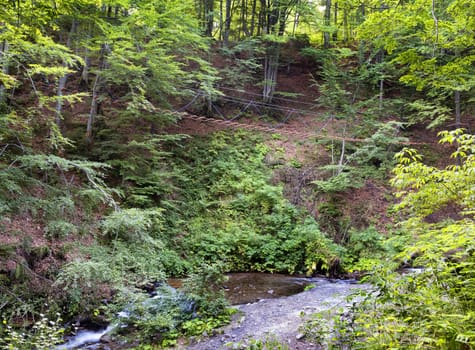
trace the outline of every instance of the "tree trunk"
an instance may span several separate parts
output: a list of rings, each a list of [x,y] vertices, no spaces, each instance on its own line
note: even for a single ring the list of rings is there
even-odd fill
[[[338,29],[338,22],[337,24],[338,18],[338,2],[335,2],[334,7],[334,15],[333,13],[334,21],[335,31],[333,34],[333,41],[335,41],[335,43],[338,39],[338,32],[337,27]]]
[[[385,71],[381,72],[381,78],[379,84],[379,110],[382,115],[383,108],[384,88],[384,72]],[[378,60],[380,64],[383,63],[384,59],[384,53],[383,49],[381,49],[378,54]]]
[[[245,37],[249,36],[247,25],[247,2],[246,0],[242,0],[241,9],[241,32],[243,36],[244,37]]]
[[[223,46],[228,46],[230,32],[231,22],[231,17],[232,15],[231,10],[232,0],[226,0],[225,7],[225,16],[224,27],[223,42]]]
[[[98,73],[95,78],[92,93],[92,98],[90,107],[90,111],[87,122],[86,135],[86,143],[87,145],[91,145],[93,140],[92,134],[93,126],[94,121],[97,114],[98,108],[98,104],[97,100],[99,91],[100,80],[100,76]]]
[[[223,35],[224,21],[223,19],[225,15],[224,16],[223,4],[223,0],[220,0],[219,5],[219,12],[220,10],[219,17],[219,37],[220,41],[224,41]]]
[[[295,14],[293,26],[292,32],[292,36],[295,36],[295,33],[299,23],[300,16],[299,12],[296,12]]]
[[[204,12],[205,24],[205,35],[209,36],[210,38],[213,34],[214,16],[214,0],[205,0]]]
[[[340,157],[337,169],[337,175],[340,175],[342,172],[344,168],[344,163],[345,153],[346,143],[344,138],[342,141],[340,156]],[[343,135],[347,134],[346,133],[347,123],[345,123],[343,131]]]
[[[257,35],[260,36],[266,34],[268,34],[267,28],[268,28],[267,20],[267,16],[268,8],[266,0],[260,0],[260,4],[259,19],[258,31]]]
[[[1,70],[3,74],[8,74],[8,64],[7,55],[9,47],[8,41],[4,40],[0,45],[0,58]],[[0,105],[4,103],[5,103],[6,99],[5,94],[6,96],[5,89],[6,89],[4,85],[2,83],[0,86]]]
[[[98,112],[98,99],[100,90],[101,82],[101,71],[107,67],[107,54],[110,53],[110,48],[108,44],[103,44],[101,50],[100,62],[98,67],[98,71],[94,80],[92,91],[92,96],[89,115],[88,117],[86,131],[86,143],[89,147],[93,141],[93,126],[95,118]]]
[[[460,91],[456,90],[454,92],[455,111],[455,128],[457,129],[461,127],[461,113],[460,98]]]
[[[263,100],[266,104],[272,101],[273,96],[277,82],[277,78],[278,68],[280,53],[280,47],[278,43],[271,43],[267,49],[264,61],[264,77]]]
[[[58,85],[57,94],[56,113],[55,120],[56,126],[57,124],[60,129],[62,117],[63,97],[63,91],[66,85],[68,77],[68,74],[65,74],[59,78]],[[76,30],[76,20],[73,18],[70,31],[67,38],[66,47],[71,48],[71,39],[73,35]],[[67,67],[67,65],[63,63],[63,67]]]
[[[343,19],[344,37],[344,41],[347,42],[349,41],[350,34],[349,33],[348,14],[348,12],[347,8],[344,8],[343,13]]]
[[[326,0],[325,3],[324,21],[326,26],[325,30],[323,34],[324,38],[324,48],[327,49],[330,47],[330,33],[328,30],[331,23],[331,0]]]
[[[344,139],[342,141],[341,152],[339,162],[338,164],[337,175],[340,175],[342,172],[344,168],[344,164],[345,150],[346,143]]]
[[[252,5],[251,21],[250,26],[250,36],[253,36],[254,34],[255,26],[256,10],[257,4],[257,0],[253,0]]]

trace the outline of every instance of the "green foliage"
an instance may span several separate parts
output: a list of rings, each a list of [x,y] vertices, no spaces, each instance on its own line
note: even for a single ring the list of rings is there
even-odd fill
[[[67,218],[73,216],[75,204],[79,204],[80,200],[75,198],[75,193],[80,198],[85,192],[92,193],[104,203],[115,205],[113,196],[116,192],[106,186],[103,179],[103,171],[107,166],[101,163],[78,160],[71,160],[53,155],[38,155],[17,156],[11,166],[1,169],[0,176],[4,180],[0,186],[1,200],[5,200],[5,207],[12,211],[20,211],[24,208],[29,210],[34,214],[41,212],[46,220],[56,219],[60,217]],[[74,180],[76,176],[81,177],[84,182],[83,186],[74,186]],[[43,191],[46,195],[42,196]]]
[[[227,347],[234,349],[236,348],[250,350],[289,350],[289,346],[283,342],[277,339],[273,336],[268,336],[267,338],[262,340],[260,339],[251,339],[243,345],[241,342],[235,343],[227,343],[226,346]]]
[[[374,265],[379,265],[381,260],[384,256],[386,251],[383,242],[383,236],[373,227],[368,227],[367,229],[360,231],[353,229],[350,230],[349,235],[349,239],[346,248],[344,260],[345,264],[349,269],[351,271],[370,271]]]
[[[246,84],[255,82],[255,75],[261,66],[259,60],[264,52],[259,39],[255,38],[249,38],[238,42],[232,46],[222,47],[221,52],[226,59],[226,67],[221,70],[220,75],[223,78],[221,82],[234,89],[244,87]]]
[[[193,302],[185,295],[167,286],[163,286],[156,289],[157,297],[151,298],[147,295],[136,295],[132,304],[127,307],[127,311],[130,315],[124,321],[130,326],[132,326],[139,331],[139,336],[144,342],[157,341],[164,345],[172,345],[172,340],[176,338],[179,334],[179,328],[182,323],[191,319],[193,312]]]
[[[357,257],[369,257],[377,255],[383,251],[383,237],[375,228],[370,226],[366,229],[361,231],[350,230],[350,238],[348,242],[348,253]]]
[[[164,280],[167,273],[181,276],[188,267],[173,249],[167,246],[160,239],[148,237],[148,240],[128,241],[113,241],[109,247],[99,245],[84,250],[84,256],[65,265],[60,272],[55,284],[64,292],[64,302],[71,313],[81,312],[86,313],[97,307],[102,297],[108,297],[112,290],[138,287]]]
[[[208,267],[207,272],[213,270],[209,276],[204,272],[203,278],[196,275],[190,279],[184,291],[178,291],[166,285],[160,286],[154,291],[157,295],[151,299],[149,295],[135,293],[127,296],[128,304],[126,308],[128,316],[124,321],[127,325],[131,326],[143,343],[158,343],[165,347],[176,345],[177,338],[183,335],[188,336],[204,334],[229,323],[230,317],[235,311],[234,309],[224,309],[225,302],[223,297],[219,295],[216,290],[210,292],[210,287],[203,284],[203,279],[216,285],[215,280],[210,280],[210,275],[215,276],[214,269]],[[217,296],[221,303],[219,310],[214,307],[214,312],[220,312],[213,316],[209,316],[213,313],[208,309],[212,304],[216,306],[218,301],[209,300],[205,302],[205,298],[209,298],[213,295]],[[206,297],[195,293],[205,290]],[[192,285],[195,281],[200,285]]]
[[[475,82],[473,78],[473,63],[475,59],[473,48],[473,35],[474,21],[471,15],[474,9],[473,5],[464,0],[455,0],[437,3],[417,0],[406,3],[402,6],[389,6],[383,10],[371,13],[359,29],[359,37],[371,41],[376,48],[385,50],[391,55],[392,63],[398,65],[401,69],[400,81],[405,84],[427,93],[430,100],[422,103],[419,99],[413,107],[417,107],[419,111],[411,122],[416,122],[423,117],[427,121],[432,122],[431,126],[435,126],[446,118],[447,112],[446,106],[439,111],[434,111],[432,106],[440,103],[440,96],[445,99],[456,91],[460,92],[473,90]]]
[[[216,317],[223,314],[228,304],[225,298],[224,291],[222,287],[227,278],[223,274],[223,267],[218,265],[203,265],[192,274],[186,281],[184,286],[184,290],[192,299],[196,301],[199,312],[204,318],[211,317]]]
[[[294,272],[306,270],[305,261],[306,245],[323,237],[315,224],[283,198],[282,188],[268,184],[269,170],[263,167],[263,160],[268,150],[265,146],[252,140],[245,140],[246,134],[240,132],[232,134],[220,133],[213,136],[208,142],[208,148],[197,147],[195,143],[191,143],[183,150],[191,162],[188,166],[187,177],[195,182],[185,182],[183,194],[189,204],[183,211],[189,213],[190,218],[186,224],[186,234],[182,239],[183,250],[196,267],[204,263],[223,262],[226,271],[280,271]]]
[[[394,169],[395,176],[392,182],[402,200],[395,206],[406,218],[401,227],[408,232],[410,243],[395,258],[396,266],[411,261],[414,266],[423,267],[420,271],[413,272],[402,275],[393,272],[394,264],[376,267],[369,279],[375,286],[375,291],[365,296],[362,303],[355,307],[348,321],[339,327],[347,329],[343,341],[355,348],[380,349],[399,347],[410,348],[471,349],[475,347],[474,318],[475,297],[473,291],[475,274],[474,251],[475,226],[473,220],[473,202],[474,137],[458,130],[441,133],[441,143],[457,143],[457,149],[451,156],[459,161],[443,170],[423,164],[417,151],[405,149],[396,156],[400,163]],[[443,215],[443,210],[449,205],[455,205],[457,212],[448,217]],[[427,220],[428,216],[438,212],[440,216]]]
[[[462,208],[459,213],[470,218],[473,214],[473,197],[472,174],[475,162],[475,136],[464,133],[461,129],[449,132],[440,132],[441,143],[452,144],[457,144],[457,149],[450,158],[459,160],[461,164],[448,165],[444,170],[425,165],[421,161],[421,157],[415,150],[405,149],[396,155],[399,163],[394,170],[395,176],[391,184],[400,191],[396,194],[403,199],[396,209],[404,211],[410,211],[413,217],[407,223],[419,224],[427,216],[443,209],[448,205],[454,204]]]
[[[232,315],[238,311],[232,308],[227,308],[224,312],[217,316],[213,317],[205,317],[195,318],[188,321],[183,322],[181,326],[181,330],[185,336],[201,336],[206,334],[210,334],[216,329],[229,324]]]
[[[434,128],[441,125],[452,117],[450,112],[453,111],[442,103],[445,102],[435,98],[428,101],[421,99],[416,100],[411,102],[408,106],[411,112],[411,118],[405,123],[409,126],[419,123],[423,123],[427,121],[431,121],[427,128]]]
[[[337,50],[317,50],[309,48],[303,52],[308,55],[315,57],[322,61],[322,70],[321,77],[324,82],[320,84],[315,80],[315,85],[319,86],[320,95],[317,101],[321,105],[327,108],[338,116],[344,116],[352,113],[351,109],[352,101],[352,94],[348,88],[351,83],[351,72],[338,66],[338,62],[344,65],[343,60],[352,56],[355,53],[348,49]]]
[[[299,330],[304,335],[306,340],[312,343],[323,347],[328,346],[331,335],[333,323],[333,318],[335,314],[335,310],[327,310],[307,316]]]
[[[63,341],[63,336],[64,330],[61,326],[62,321],[58,314],[57,317],[54,321],[49,319],[43,315],[40,315],[40,320],[36,321],[30,329],[26,330],[18,330],[9,325],[5,319],[0,327],[0,349],[5,350],[28,350],[32,349],[43,350],[47,350],[59,344]]]
[[[71,234],[74,235],[78,233],[77,227],[73,224],[60,220],[53,221],[49,221],[45,229],[45,235],[48,239],[52,240],[57,239],[62,239],[66,237]]]
[[[135,208],[131,208],[113,212],[104,218],[101,224],[102,233],[110,239],[115,241],[120,240],[127,242],[142,243],[151,243],[154,232],[159,232],[163,221],[161,210],[157,209],[153,209],[143,210]]]
[[[322,193],[333,193],[344,192],[350,189],[356,188],[360,188],[363,184],[360,179],[354,177],[354,174],[360,170],[353,167],[345,166],[345,172],[338,172],[340,167],[337,165],[328,165],[320,168],[322,170],[328,172],[336,173],[335,175],[331,176],[326,180],[315,180],[311,183],[315,185],[316,191]]]

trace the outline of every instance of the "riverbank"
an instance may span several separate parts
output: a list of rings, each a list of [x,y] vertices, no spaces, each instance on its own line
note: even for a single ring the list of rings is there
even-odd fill
[[[254,340],[263,340],[270,339],[279,341],[288,345],[291,350],[313,350],[318,349],[317,345],[310,342],[304,337],[300,327],[311,314],[327,310],[336,310],[350,307],[351,303],[347,302],[347,296],[361,289],[366,289],[370,286],[363,284],[358,284],[354,281],[315,279],[315,287],[311,289],[295,295],[274,299],[264,299],[257,302],[237,306],[239,311],[234,317],[231,324],[217,331],[215,335],[191,339],[189,344],[181,344],[176,347],[177,350],[187,349],[191,350],[230,349],[244,349]]]

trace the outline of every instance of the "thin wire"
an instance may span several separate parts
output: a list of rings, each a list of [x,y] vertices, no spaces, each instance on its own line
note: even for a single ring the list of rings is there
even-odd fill
[[[295,111],[301,114],[312,115],[318,117],[322,116],[313,111],[295,108],[285,107],[270,103],[263,102],[251,100],[243,98],[233,96],[225,95],[221,95],[219,98],[222,100],[238,104],[247,104],[252,101],[255,106],[259,106],[265,108],[278,111]],[[203,95],[204,91],[200,90],[193,90]]]
[[[231,119],[218,119],[207,117],[199,116],[187,113],[179,113],[179,111],[183,109],[183,107],[176,111],[175,112],[181,117],[183,117],[201,122],[209,122],[224,125],[230,127],[241,128],[256,131],[292,135],[308,138],[312,138],[350,142],[369,143],[372,139],[364,139],[345,137],[334,135],[326,135],[317,133],[303,132],[284,128],[280,128],[292,115],[294,113],[305,114],[320,116],[309,111],[287,108],[279,108],[278,106],[247,100],[225,96],[221,96],[222,99],[239,103],[248,102],[244,110],[251,106],[257,107],[262,106],[266,106],[266,108],[283,110],[288,112],[284,121],[278,124],[274,127],[239,123],[234,121],[243,111]],[[426,143],[414,142],[409,141],[407,142],[396,142],[394,143],[405,145],[420,145]],[[323,130],[334,118],[330,115],[325,123],[319,131]],[[198,89],[197,94],[187,106],[191,105],[202,92]],[[225,118],[213,104],[211,105],[220,113],[223,118]]]
[[[187,104],[183,106],[177,110],[174,111],[176,112],[180,112],[184,111],[194,103],[198,97],[202,94],[201,92],[197,92],[191,101]]]
[[[301,105],[308,105],[316,107],[318,107],[318,105],[314,103],[307,102],[290,99],[286,98],[278,97],[274,97],[271,99],[275,100],[279,100],[282,101],[295,103]],[[219,87],[220,90],[225,90],[232,91],[248,95],[257,96],[262,96],[261,94],[249,92],[247,91],[236,89],[225,87]]]
[[[254,105],[257,106],[272,110],[279,111],[289,112],[291,111],[298,112],[301,114],[312,115],[317,117],[321,117],[321,115],[309,110],[306,110],[295,108],[284,107],[273,104],[256,101],[254,101]],[[252,100],[248,100],[235,97],[228,96],[224,95],[226,96],[220,96],[220,99],[225,101],[234,103],[239,104],[247,104]]]

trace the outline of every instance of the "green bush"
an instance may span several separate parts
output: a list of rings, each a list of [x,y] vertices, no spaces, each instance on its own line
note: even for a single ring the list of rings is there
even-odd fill
[[[54,346],[60,344],[63,340],[64,329],[61,327],[62,321],[58,314],[57,318],[54,321],[49,319],[43,315],[40,315],[40,320],[36,321],[29,330],[22,329],[22,330],[15,329],[5,321],[4,319],[0,328],[0,349],[5,350],[29,350],[33,349],[38,350],[48,350],[54,348]]]
[[[191,297],[197,304],[197,310],[202,318],[217,317],[224,314],[226,309],[229,305],[226,300],[222,286],[227,279],[223,274],[223,266],[216,264],[214,265],[203,265],[198,269],[185,281],[184,288],[185,293]]]
[[[56,239],[61,239],[66,237],[71,234],[77,234],[78,230],[74,224],[61,220],[52,220],[54,221],[49,221],[44,231],[46,237],[51,240]]]
[[[374,265],[379,265],[384,256],[387,252],[384,243],[384,237],[373,227],[371,226],[363,230],[350,229],[349,233],[350,237],[346,245],[346,249],[344,257],[344,261],[345,267],[347,267],[349,271],[366,271],[371,270]]]
[[[212,136],[205,149],[191,142],[185,150],[192,163],[188,168],[187,177],[195,179],[192,189],[185,188],[184,195],[189,197],[194,206],[185,210],[192,215],[185,224],[185,234],[180,242],[184,253],[195,266],[222,262],[226,271],[262,271],[295,273],[307,271],[310,262],[306,262],[307,254],[317,255],[316,250],[306,249],[316,241],[322,241],[320,249],[327,250],[326,260],[337,255],[329,245],[331,240],[325,239],[313,219],[307,218],[305,213],[297,209],[284,198],[282,187],[269,184],[271,170],[265,167],[263,161],[269,148],[250,138],[243,139],[243,132],[233,134],[221,133]]]
[[[112,240],[121,240],[131,242],[147,242],[151,240],[154,233],[159,230],[162,222],[162,214],[160,209],[146,209],[131,208],[113,212],[104,218],[101,224],[101,229],[104,235],[105,235]]]

